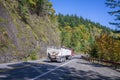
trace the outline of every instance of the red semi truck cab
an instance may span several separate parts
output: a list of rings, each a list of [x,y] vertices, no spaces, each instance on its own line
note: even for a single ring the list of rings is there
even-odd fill
[[[75,49],[70,49],[71,51],[71,55],[74,56],[75,55],[74,50]]]

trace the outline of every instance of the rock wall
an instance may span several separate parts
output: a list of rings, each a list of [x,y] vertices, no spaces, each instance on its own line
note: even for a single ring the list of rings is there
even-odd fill
[[[47,16],[40,17],[35,14],[33,14],[29,13],[27,16],[27,23],[23,21],[20,15],[18,14],[19,12],[17,11],[18,7],[18,2],[14,0],[8,0],[10,1],[5,0],[1,0],[0,3],[0,63],[11,62],[35,59],[39,59],[40,58],[45,57],[46,53],[46,50],[47,46],[60,46],[60,32],[58,28],[56,27],[58,26],[57,21],[55,22],[51,22],[50,18]]]

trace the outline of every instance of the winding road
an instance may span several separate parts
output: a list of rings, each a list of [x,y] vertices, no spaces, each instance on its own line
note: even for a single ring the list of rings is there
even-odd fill
[[[116,71],[111,68],[98,64],[93,63],[83,60],[80,55],[76,55],[72,60],[67,60],[67,61],[62,63],[54,62],[47,62],[45,59],[41,60],[32,61],[24,62],[14,63],[4,64],[0,64],[0,80],[120,80],[120,72]]]

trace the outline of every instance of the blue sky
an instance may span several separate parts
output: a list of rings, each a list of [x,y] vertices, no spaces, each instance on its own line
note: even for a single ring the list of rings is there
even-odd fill
[[[49,1],[53,3],[53,8],[55,9],[56,13],[57,15],[57,13],[61,13],[65,15],[66,14],[78,14],[76,15],[81,16],[86,19],[86,18],[91,20],[91,21],[100,23],[100,24],[114,29],[115,27],[109,24],[109,22],[114,21],[113,19],[115,18],[107,13],[107,12],[111,10],[110,8],[106,7],[105,2],[105,0],[51,0]]]

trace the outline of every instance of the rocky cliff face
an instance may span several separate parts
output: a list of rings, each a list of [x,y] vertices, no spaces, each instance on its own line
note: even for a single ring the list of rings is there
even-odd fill
[[[60,46],[60,41],[59,36],[60,32],[57,27],[57,22],[51,22],[51,21],[48,16],[45,16],[41,17],[34,14],[29,13],[26,17],[27,17],[26,22],[25,22],[19,14],[18,9],[18,1],[12,0],[1,0],[0,3],[0,63],[8,62],[19,61],[25,60],[36,59],[43,57],[46,55],[46,50],[47,46]]]

